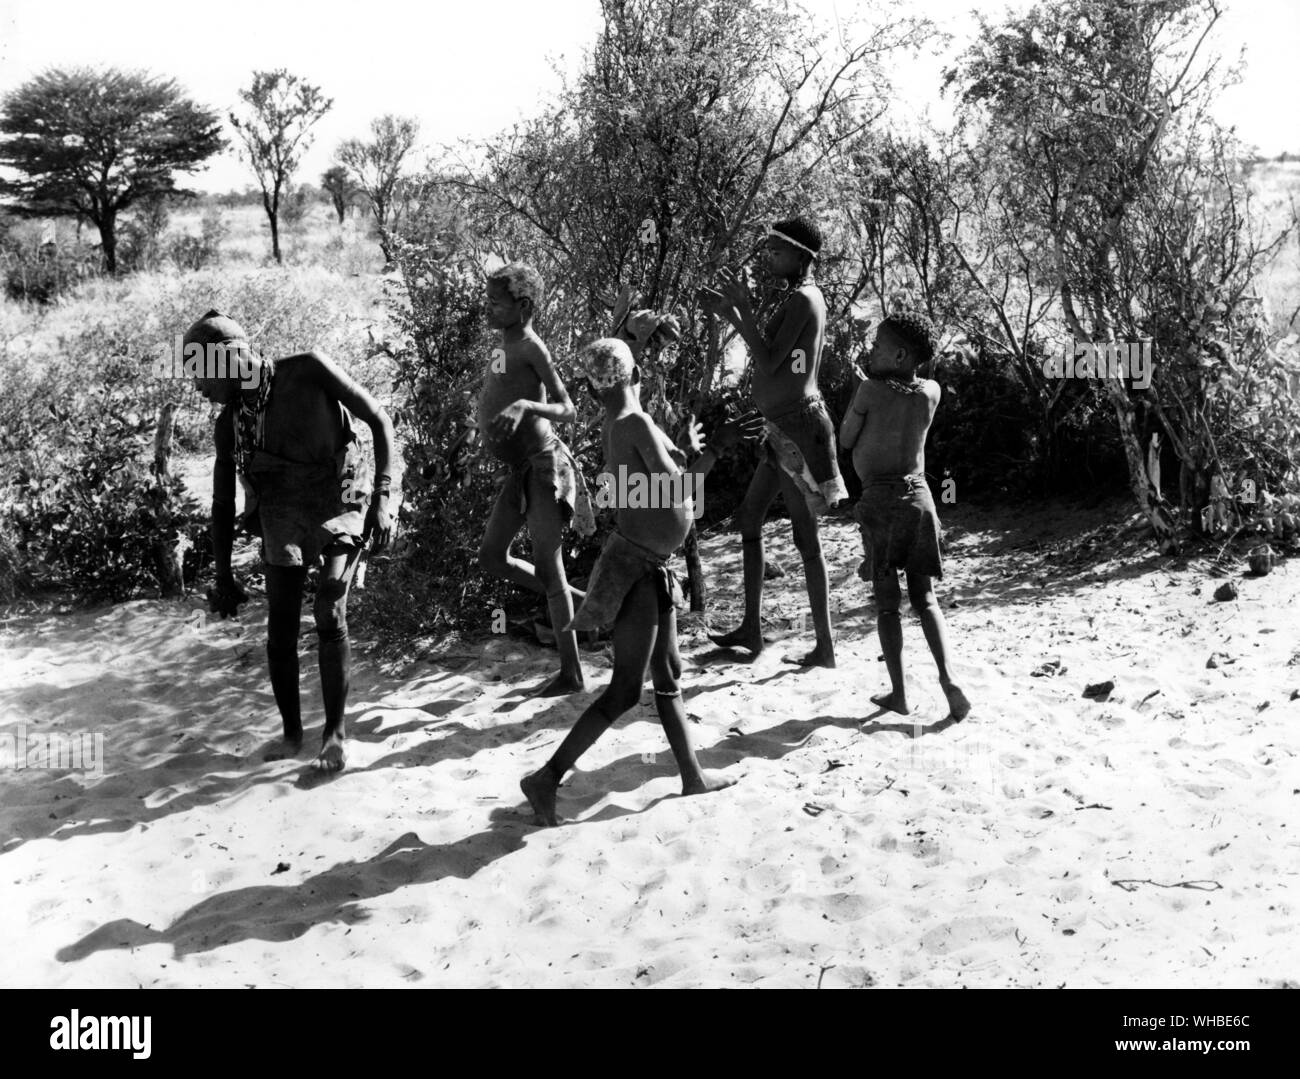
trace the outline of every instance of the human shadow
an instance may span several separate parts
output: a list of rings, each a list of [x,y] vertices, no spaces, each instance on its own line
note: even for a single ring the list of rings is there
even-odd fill
[[[59,962],[76,962],[100,952],[133,948],[156,943],[170,944],[177,958],[249,940],[280,942],[299,938],[314,927],[332,922],[351,926],[370,917],[363,904],[405,887],[433,883],[448,877],[468,879],[489,864],[523,847],[526,823],[515,811],[501,809],[493,811],[488,829],[447,844],[426,844],[413,832],[404,833],[366,862],[342,862],[293,886],[267,884],[245,887],[210,896],[188,909],[163,930],[127,918],[110,921],[56,952]]]

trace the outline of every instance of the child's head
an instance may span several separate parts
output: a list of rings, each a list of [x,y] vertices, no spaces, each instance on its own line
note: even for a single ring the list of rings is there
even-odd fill
[[[822,244],[821,232],[815,223],[802,215],[773,223],[764,243],[767,270],[774,276],[781,279],[797,279],[803,277],[820,251]]]
[[[878,326],[872,348],[867,359],[868,373],[876,376],[897,375],[911,378],[918,366],[930,362],[934,353],[934,339],[932,323],[924,314],[917,312],[897,312],[883,319]]]
[[[187,330],[182,341],[184,361],[200,361],[198,368],[202,373],[193,379],[195,387],[204,398],[223,405],[234,399],[242,386],[256,386],[259,373],[244,329],[234,320],[212,308]]]
[[[487,322],[492,328],[503,329],[519,324],[527,325],[535,315],[542,301],[543,289],[542,278],[536,269],[524,263],[512,262],[489,274],[487,278]]]
[[[627,387],[635,393],[639,391],[640,373],[629,347],[624,341],[616,338],[601,338],[590,343],[579,350],[578,363],[586,376],[593,393],[603,401],[608,393]]]

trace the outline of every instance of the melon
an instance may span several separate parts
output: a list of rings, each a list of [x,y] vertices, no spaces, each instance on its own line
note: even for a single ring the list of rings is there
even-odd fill
[[[1251,552],[1248,559],[1250,569],[1255,575],[1262,576],[1268,574],[1275,565],[1275,556],[1272,548],[1265,544]]]

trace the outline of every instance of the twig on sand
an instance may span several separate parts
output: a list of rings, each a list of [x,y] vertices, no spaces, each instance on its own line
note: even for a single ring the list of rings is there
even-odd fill
[[[826,966],[822,966],[820,969],[817,986],[817,990],[821,988],[824,975],[828,970],[833,969],[837,965],[831,964]]]
[[[1181,881],[1167,884],[1147,879],[1126,879],[1124,880],[1111,880],[1112,884],[1120,887],[1129,892],[1136,891],[1139,884],[1147,884],[1163,888],[1183,888],[1204,891],[1222,890],[1223,886],[1219,882],[1210,880],[1203,880]]]

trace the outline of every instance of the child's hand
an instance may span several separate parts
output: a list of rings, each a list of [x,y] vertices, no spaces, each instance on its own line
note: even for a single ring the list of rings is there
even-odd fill
[[[697,294],[700,301],[706,310],[729,321],[733,321],[732,304],[718,290],[705,286],[699,289]]]
[[[705,447],[705,440],[701,424],[696,419],[692,412],[687,417],[686,421],[679,433],[677,439],[677,446],[690,457],[702,453]]]
[[[718,426],[713,433],[713,442],[719,450],[730,449],[742,441],[751,441],[760,437],[764,429],[764,419],[758,411],[752,410],[735,419]]]
[[[744,309],[751,301],[750,289],[744,276],[724,269],[719,272],[720,294],[727,302],[739,309]]]
[[[363,529],[363,538],[371,539],[371,551],[379,553],[389,546],[394,534],[394,520],[389,507],[391,493],[386,489],[382,489],[372,494]]]
[[[507,406],[491,420],[493,434],[498,438],[509,438],[515,433],[526,414],[525,404],[521,399]]]

